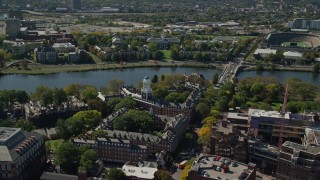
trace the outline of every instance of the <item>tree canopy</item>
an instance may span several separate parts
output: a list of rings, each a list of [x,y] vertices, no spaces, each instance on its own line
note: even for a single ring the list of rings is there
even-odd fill
[[[146,111],[132,110],[130,110],[123,115],[115,118],[113,125],[114,129],[119,130],[131,131],[136,132],[140,132],[144,133],[149,132],[153,129],[154,125],[154,121],[150,114]]]

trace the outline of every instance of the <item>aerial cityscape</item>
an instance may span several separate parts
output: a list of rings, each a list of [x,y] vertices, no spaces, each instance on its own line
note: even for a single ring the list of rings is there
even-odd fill
[[[320,174],[320,0],[314,0],[181,0],[175,1],[163,0],[0,0],[0,179],[13,180],[208,180],[319,180]]]

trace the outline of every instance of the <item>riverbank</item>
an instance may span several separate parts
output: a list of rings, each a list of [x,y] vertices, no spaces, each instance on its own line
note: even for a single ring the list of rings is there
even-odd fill
[[[13,74],[39,75],[46,74],[52,74],[64,72],[75,72],[96,71],[116,69],[132,68],[157,67],[183,67],[206,68],[211,68],[215,69],[216,68],[223,69],[224,65],[218,64],[206,64],[195,61],[160,61],[150,60],[148,61],[134,62],[118,64],[114,63],[107,64],[75,64],[53,65],[31,64],[24,68],[18,67],[13,66],[5,69],[5,70],[0,71],[0,73],[4,75]]]
[[[284,66],[278,65],[273,68],[269,66],[264,66],[262,71],[287,71],[304,72],[313,72],[313,67],[311,66]],[[248,67],[244,68],[237,73],[241,73],[243,71],[257,71],[256,68],[257,67],[252,66],[250,67]]]

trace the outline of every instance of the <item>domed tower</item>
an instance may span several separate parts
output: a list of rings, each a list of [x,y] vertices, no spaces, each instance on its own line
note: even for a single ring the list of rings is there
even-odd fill
[[[151,82],[148,76],[146,76],[143,80],[143,88],[141,90],[141,94],[142,98],[149,100],[147,99],[150,98],[152,96],[151,92],[152,94],[152,90],[150,86],[151,84]]]

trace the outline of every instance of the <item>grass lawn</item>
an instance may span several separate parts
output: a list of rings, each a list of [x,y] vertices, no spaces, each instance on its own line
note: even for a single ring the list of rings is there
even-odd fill
[[[95,63],[97,64],[101,64],[102,62],[100,58],[95,55],[91,53],[88,54],[92,57],[92,58]]]
[[[284,42],[280,45],[285,47],[290,46],[305,47],[313,47],[309,44],[311,43],[305,42]],[[297,44],[295,45],[292,44]]]
[[[52,140],[46,141],[46,145],[49,146],[49,149],[54,151],[59,148],[59,146],[65,141],[62,139],[58,139],[56,140]]]
[[[169,50],[162,50],[160,51],[164,53],[164,59],[167,60],[171,60],[172,59],[171,56],[171,51]]]
[[[244,40],[252,38],[256,38],[258,36],[235,36],[238,37],[240,39]]]
[[[196,38],[199,39],[207,39],[211,40],[216,37],[218,36],[212,34],[208,34],[206,35],[196,35]]]
[[[250,107],[255,108],[269,110],[279,111],[281,106],[283,105],[280,103],[274,103],[270,104],[263,102],[256,102],[248,101],[246,104]]]

